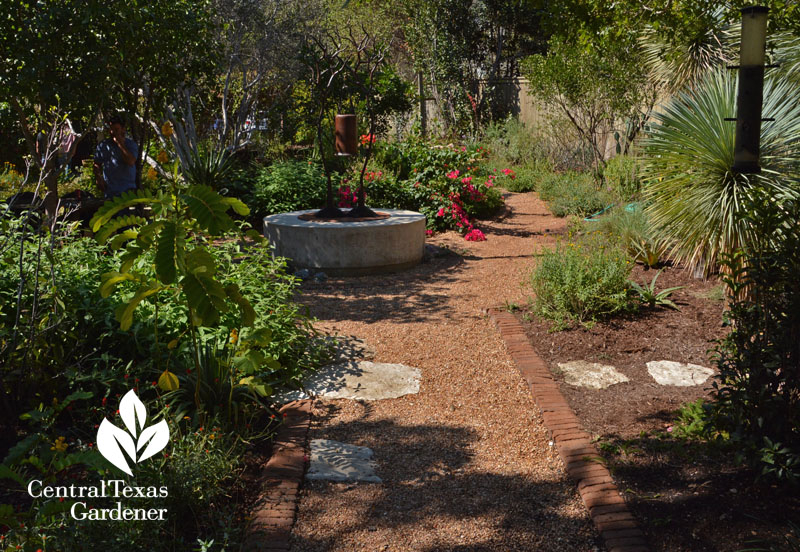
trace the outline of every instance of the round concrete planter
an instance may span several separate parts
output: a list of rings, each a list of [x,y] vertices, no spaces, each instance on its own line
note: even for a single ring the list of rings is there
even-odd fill
[[[315,212],[314,210],[276,214],[264,218],[264,234],[272,245],[276,256],[287,257],[294,268],[305,268],[321,271],[331,275],[355,275],[397,271],[414,266],[422,260],[424,250],[425,230],[425,216],[414,211],[379,209],[391,215],[388,219],[356,222],[345,219],[334,221],[301,220],[297,216]]]

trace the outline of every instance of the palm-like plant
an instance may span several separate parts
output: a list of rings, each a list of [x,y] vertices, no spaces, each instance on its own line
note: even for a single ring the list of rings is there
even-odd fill
[[[650,79],[663,86],[669,94],[680,90],[687,86],[694,87],[712,69],[732,62],[736,53],[734,44],[739,35],[736,31],[736,26],[727,22],[724,17],[724,7],[720,6],[708,14],[705,19],[696,21],[692,28],[668,35],[663,31],[651,26],[646,26],[639,36],[639,45],[642,51],[644,63],[650,71]]]
[[[736,77],[730,71],[721,69],[711,72],[693,88],[676,95],[659,115],[644,146],[647,154],[644,164],[644,196],[648,203],[647,212],[658,233],[673,244],[672,256],[693,268],[701,264],[706,274],[715,267],[718,255],[747,246],[747,225],[743,216],[743,198],[755,187],[767,190],[777,202],[786,197],[800,195],[800,105],[797,101],[799,89],[788,80],[768,78],[765,83],[763,113],[775,121],[763,122],[761,134],[761,164],[764,170],[758,175],[744,175],[733,172],[735,123],[724,119],[736,114]]]
[[[773,62],[779,64],[778,73],[796,84],[800,85],[800,36],[794,34],[790,32],[782,32],[774,35],[770,40]]]

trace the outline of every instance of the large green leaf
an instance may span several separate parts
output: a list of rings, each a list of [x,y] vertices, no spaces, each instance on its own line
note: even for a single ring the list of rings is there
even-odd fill
[[[152,245],[160,230],[166,223],[163,219],[158,221],[154,221],[140,228],[137,239],[137,243],[141,246],[148,246]]]
[[[203,248],[198,247],[189,252],[185,257],[186,265],[186,271],[194,273],[204,273],[208,275],[214,275],[216,272],[216,264],[214,258],[208,251]]]
[[[231,208],[239,215],[246,216],[250,214],[250,208],[243,202],[239,199],[234,197],[222,197],[222,201]]]
[[[121,261],[120,272],[123,273],[129,272],[133,264],[138,257],[144,252],[144,248],[134,244],[129,244],[124,254],[120,258]]]
[[[124,216],[115,218],[111,220],[100,229],[100,231],[95,234],[95,238],[98,243],[105,243],[109,238],[111,236],[121,229],[131,226],[139,226],[146,224],[147,220],[142,217],[132,215],[130,216]]]
[[[176,282],[178,271],[182,271],[185,264],[184,260],[185,256],[185,239],[175,222],[167,222],[163,227],[158,238],[158,245],[155,257],[156,272],[162,283],[169,284]]]
[[[127,331],[130,327],[133,320],[133,313],[141,301],[150,296],[161,291],[164,287],[154,283],[140,287],[132,298],[127,303],[120,306],[116,312],[118,320],[120,323],[120,330]]]
[[[219,321],[220,313],[227,312],[228,308],[226,301],[227,295],[222,285],[213,278],[213,276],[203,270],[204,267],[199,267],[192,272],[188,272],[181,280],[181,285],[186,296],[188,302],[201,325],[210,326],[215,324]]]
[[[194,185],[180,195],[188,207],[191,215],[201,227],[213,235],[218,235],[232,227],[233,222],[227,213],[228,208],[232,206],[227,200],[232,198],[225,198],[208,186],[200,185]]]
[[[111,220],[113,216],[122,210],[140,204],[149,204],[157,201],[150,193],[144,190],[131,190],[105,202],[105,203],[95,214],[90,222],[90,227],[93,232],[97,232],[101,227]]]
[[[101,275],[101,282],[100,293],[103,298],[108,297],[118,283],[125,281],[138,281],[139,279],[138,275],[131,273],[124,273],[114,271],[108,272]]]
[[[238,285],[233,283],[226,286],[225,290],[229,298],[240,308],[241,316],[241,322],[242,326],[252,326],[255,321],[256,313],[251,304],[246,298],[242,296]]]
[[[10,479],[18,483],[23,486],[24,486],[28,483],[23,476],[13,470],[8,466],[4,464],[0,464],[0,479]]]
[[[126,229],[126,230],[116,235],[111,241],[109,245],[111,250],[115,251],[121,248],[128,241],[137,239],[138,235],[138,231],[133,229]]]

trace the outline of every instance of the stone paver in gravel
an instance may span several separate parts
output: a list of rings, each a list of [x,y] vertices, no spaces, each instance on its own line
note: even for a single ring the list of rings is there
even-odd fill
[[[325,366],[308,378],[304,383],[304,391],[299,390],[283,393],[277,402],[288,402],[317,396],[331,399],[338,398],[365,400],[375,400],[397,398],[405,395],[418,393],[421,374],[419,369],[401,364],[377,363],[366,361],[353,361]]]
[[[557,364],[564,374],[564,381],[568,384],[576,386],[597,389],[605,389],[613,385],[620,383],[628,382],[629,378],[615,369],[615,367],[608,365],[604,365],[580,360]]]
[[[370,448],[353,445],[325,439],[312,439],[310,443],[311,456],[310,465],[306,475],[306,479],[342,482],[364,482],[381,483],[382,479],[375,474],[375,465],[372,459],[374,453]]]
[[[661,361],[651,361],[646,363],[649,374],[661,385],[688,386],[694,386],[703,384],[714,372],[712,369],[694,364],[688,364],[671,361],[663,360]]]

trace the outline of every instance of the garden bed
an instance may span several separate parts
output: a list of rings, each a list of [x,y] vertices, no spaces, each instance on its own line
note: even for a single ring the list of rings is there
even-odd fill
[[[799,519],[800,499],[790,491],[766,484],[754,484],[754,473],[733,463],[734,452],[681,437],[676,412],[682,405],[708,397],[711,380],[696,387],[661,386],[647,372],[647,361],[668,360],[714,367],[709,353],[714,341],[726,335],[722,322],[724,303],[718,282],[694,280],[687,272],[670,267],[659,276],[658,287],[687,286],[671,296],[682,310],[661,309],[647,310],[599,323],[590,328],[580,326],[560,332],[550,332],[551,324],[523,310],[519,314],[531,342],[559,381],[562,392],[587,431],[596,437],[597,444],[619,488],[646,533],[653,550],[736,550],[766,547],[766,542],[782,543],[791,529],[789,521]],[[614,366],[631,380],[599,391],[565,384],[558,363],[581,360]],[[635,267],[630,279],[649,283],[656,271]]]

